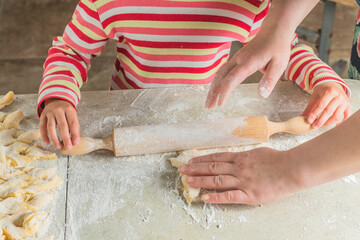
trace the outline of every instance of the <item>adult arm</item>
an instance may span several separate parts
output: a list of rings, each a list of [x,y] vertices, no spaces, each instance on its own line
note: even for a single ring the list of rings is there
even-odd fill
[[[189,164],[179,167],[181,173],[187,176],[187,182],[191,187],[223,190],[222,192],[205,194],[202,197],[205,202],[218,203],[236,203],[254,205],[270,202],[290,195],[298,191],[341,178],[354,173],[360,172],[360,111],[358,111],[342,124],[311,140],[287,151],[278,151],[268,148],[260,148],[245,152],[231,153],[219,153],[198,157],[190,160]]]
[[[293,35],[297,27],[314,6],[318,3],[318,0],[273,0],[268,14],[263,23],[260,31],[248,44],[238,51],[232,59],[221,67],[215,76],[212,84],[205,104],[207,108],[212,108],[217,104],[222,105],[227,99],[234,88],[248,77],[260,69],[264,74],[259,84],[259,94],[263,97],[268,97],[276,83],[284,71],[289,62],[290,52],[290,47],[293,40]]]

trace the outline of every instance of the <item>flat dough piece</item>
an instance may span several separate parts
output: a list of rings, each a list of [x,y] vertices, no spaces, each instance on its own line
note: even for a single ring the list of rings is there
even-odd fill
[[[10,90],[7,94],[0,98],[0,109],[1,109],[10,104],[11,104],[14,98],[14,93],[11,91]]]
[[[39,228],[43,225],[44,221],[47,216],[47,213],[41,211],[37,212],[26,210],[13,215],[9,215],[5,217],[0,220],[0,225],[2,230],[0,230],[0,234],[2,233],[5,237],[5,239],[23,239],[27,237],[31,236],[37,232]]]
[[[13,128],[18,129],[21,121],[24,117],[24,113],[22,111],[18,110],[16,111],[11,113],[7,115],[1,114],[2,116],[0,120],[0,129],[8,129]]]
[[[178,157],[174,158],[170,158],[170,161],[173,167],[179,168],[182,165],[187,164],[189,160],[200,155],[200,152],[196,150],[192,150],[188,151],[185,151],[181,153]],[[186,176],[182,176],[181,179],[183,186],[183,195],[186,200],[188,204],[190,204],[194,201],[197,200],[200,193],[201,188],[193,188],[189,186],[188,185],[185,180],[186,180]]]
[[[32,130],[26,131],[18,131],[13,128],[9,128],[11,129],[6,129],[0,130],[0,145],[8,146],[16,142],[20,142],[29,144],[36,140],[40,139],[40,133],[39,129]]]

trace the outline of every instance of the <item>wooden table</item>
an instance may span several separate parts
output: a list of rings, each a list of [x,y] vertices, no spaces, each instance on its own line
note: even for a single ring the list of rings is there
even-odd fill
[[[108,151],[99,151],[88,155],[67,157],[58,153],[58,160],[52,163],[58,166],[60,174],[64,182],[61,187],[51,217],[49,232],[57,239],[128,239],[164,239],[168,240],[195,239],[358,239],[360,235],[360,175],[356,175],[297,193],[288,198],[262,206],[224,205],[206,205],[200,204],[188,207],[176,193],[176,172],[167,159],[177,153],[154,154],[149,156],[115,157]],[[285,120],[301,113],[310,97],[291,82],[279,82],[271,96],[267,100],[257,97],[257,84],[243,84],[238,87],[224,107],[206,111],[203,107],[208,88],[201,87],[104,92],[83,92],[78,110],[83,136],[104,137],[111,133],[113,127],[177,122],[193,120],[266,114],[270,120],[276,121]],[[231,151],[239,151],[261,146],[268,146],[282,150],[293,147],[320,134],[323,130],[303,136],[295,136],[288,134],[277,134],[266,144],[225,149]],[[16,101],[9,109],[24,109],[27,116],[25,123],[36,126],[38,120],[35,113],[36,95],[18,95]],[[353,90],[352,102],[354,111],[360,108],[360,81],[347,81]]]

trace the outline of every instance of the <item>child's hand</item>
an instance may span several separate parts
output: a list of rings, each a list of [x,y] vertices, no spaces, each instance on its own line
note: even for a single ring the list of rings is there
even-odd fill
[[[230,152],[218,153],[197,157],[193,159],[186,165],[180,166],[179,170],[181,174],[186,175],[186,180],[189,186],[196,188],[215,189],[220,190],[219,192],[209,193],[202,196],[203,200],[206,202],[223,204],[232,203],[256,205],[273,201],[287,196],[299,190],[302,186],[300,183],[301,178],[297,179],[299,174],[297,166],[289,160],[288,152],[282,151],[278,151],[268,148],[260,148],[249,151],[243,152]]]
[[[302,115],[307,116],[308,118],[308,122],[311,123],[314,128],[318,128],[322,126],[328,126],[337,123],[339,124],[348,118],[351,114],[351,106],[350,101],[346,93],[341,85],[335,82],[325,82],[316,86],[311,97],[308,105]]]
[[[45,144],[50,144],[49,140],[48,133],[52,142],[57,149],[61,149],[61,143],[57,135],[56,126],[58,126],[65,149],[69,150],[80,142],[80,128],[78,120],[77,113],[73,106],[68,102],[64,100],[54,98],[46,100],[44,109],[40,117],[40,130],[42,139]],[[70,140],[69,129],[71,134],[71,138]]]

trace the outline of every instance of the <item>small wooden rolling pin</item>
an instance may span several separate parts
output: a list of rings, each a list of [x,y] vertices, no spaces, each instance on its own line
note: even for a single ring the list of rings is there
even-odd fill
[[[113,130],[113,134],[104,139],[96,139],[85,137],[81,137],[80,143],[70,150],[61,149],[63,154],[72,155],[80,155],[101,149],[106,149],[114,152],[115,156],[123,156],[158,153],[176,151],[190,149],[200,149],[220,147],[225,147],[266,142],[272,134],[280,132],[286,132],[294,134],[303,134],[309,132],[313,129],[303,116],[296,117],[284,122],[270,122],[265,115],[240,118],[231,118],[215,120],[208,120],[170,124],[152,125],[118,128]]]

